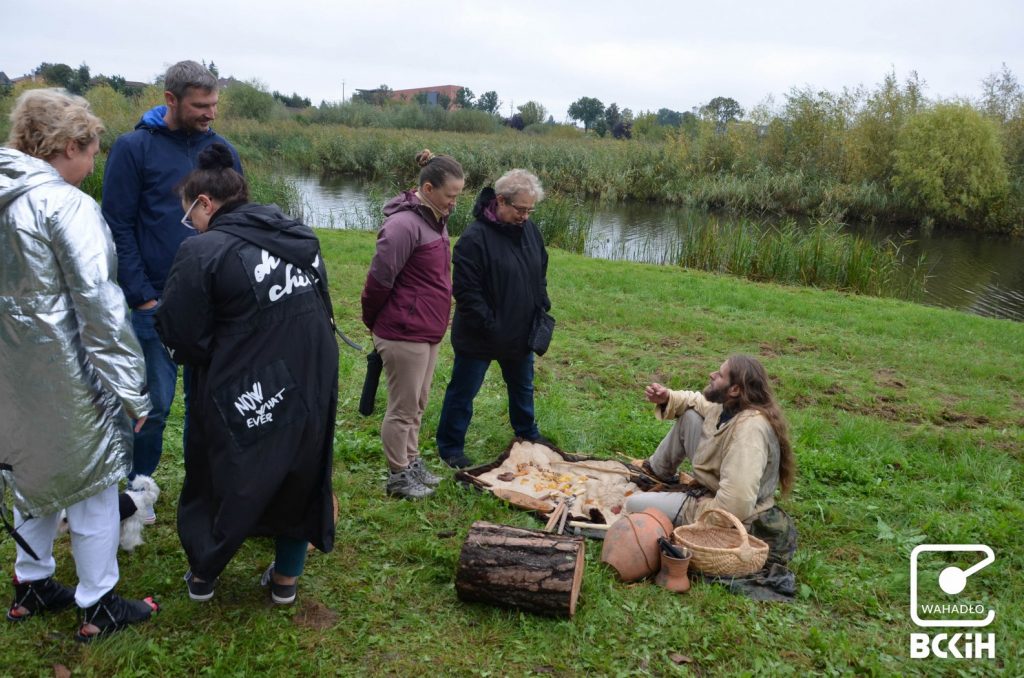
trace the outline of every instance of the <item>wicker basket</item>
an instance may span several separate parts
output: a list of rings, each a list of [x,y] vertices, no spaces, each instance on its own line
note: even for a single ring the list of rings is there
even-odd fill
[[[725,576],[741,576],[754,573],[763,567],[767,559],[769,548],[768,544],[761,540],[748,534],[741,522],[733,514],[720,509],[712,508],[699,516],[694,524],[677,527],[673,532],[673,541],[684,546],[692,552],[691,569],[710,575]],[[731,527],[720,527],[707,523],[712,514],[719,515],[731,523]]]

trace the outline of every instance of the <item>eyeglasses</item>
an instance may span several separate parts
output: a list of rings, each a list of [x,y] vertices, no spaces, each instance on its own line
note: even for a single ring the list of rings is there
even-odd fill
[[[181,221],[182,225],[191,230],[197,230],[189,217],[192,210],[196,205],[199,201],[198,197],[193,202],[185,213]]]
[[[520,215],[528,216],[536,210],[536,207],[524,207],[518,206],[506,200],[505,204],[515,210]]]

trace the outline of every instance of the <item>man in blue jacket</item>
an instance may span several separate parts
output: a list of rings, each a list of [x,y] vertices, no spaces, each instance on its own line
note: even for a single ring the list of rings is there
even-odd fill
[[[104,175],[102,210],[114,238],[118,257],[118,280],[132,309],[132,325],[144,352],[149,392],[153,407],[143,429],[135,435],[134,466],[133,475],[153,475],[162,451],[162,436],[175,391],[177,368],[159,339],[154,326],[154,317],[168,272],[181,242],[195,233],[187,219],[174,187],[195,167],[199,151],[216,142],[227,145],[235,159],[235,170],[242,171],[235,148],[209,128],[216,116],[218,101],[218,82],[208,69],[193,61],[182,61],[170,67],[165,76],[165,106],[158,106],[145,113],[133,131],[118,137],[110,152]],[[156,521],[153,514],[146,516],[146,523]],[[186,409],[188,399],[186,375]]]

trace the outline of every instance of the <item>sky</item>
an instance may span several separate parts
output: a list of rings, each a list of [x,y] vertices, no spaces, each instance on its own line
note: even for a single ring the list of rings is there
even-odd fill
[[[89,65],[92,74],[121,75],[130,80],[151,81],[173,63],[185,59],[215,63],[221,75],[259,81],[269,89],[308,97],[315,103],[348,99],[356,88],[371,89],[383,83],[394,89],[451,84],[468,87],[476,94],[497,91],[503,116],[530,99],[540,102],[557,121],[565,121],[571,102],[586,95],[636,112],[666,108],[686,112],[718,96],[734,98],[746,109],[766,102],[778,107],[793,88],[836,91],[861,85],[871,89],[891,71],[902,81],[915,70],[932,98],[979,97],[982,79],[1006,66],[1024,80],[1024,3],[1017,0],[906,0],[778,0],[711,2],[517,0],[513,3],[446,0],[411,2],[405,0],[219,1],[174,6],[123,1],[0,0],[0,70],[12,78],[28,73],[43,62]]]

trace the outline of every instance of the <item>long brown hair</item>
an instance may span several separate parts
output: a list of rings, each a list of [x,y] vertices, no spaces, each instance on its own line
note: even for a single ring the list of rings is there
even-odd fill
[[[727,361],[730,385],[739,385],[740,391],[737,410],[755,409],[766,417],[778,439],[780,448],[780,459],[779,476],[783,496],[788,496],[796,476],[796,462],[789,436],[788,424],[775,399],[765,369],[757,359],[749,355],[737,354],[729,357]]]

